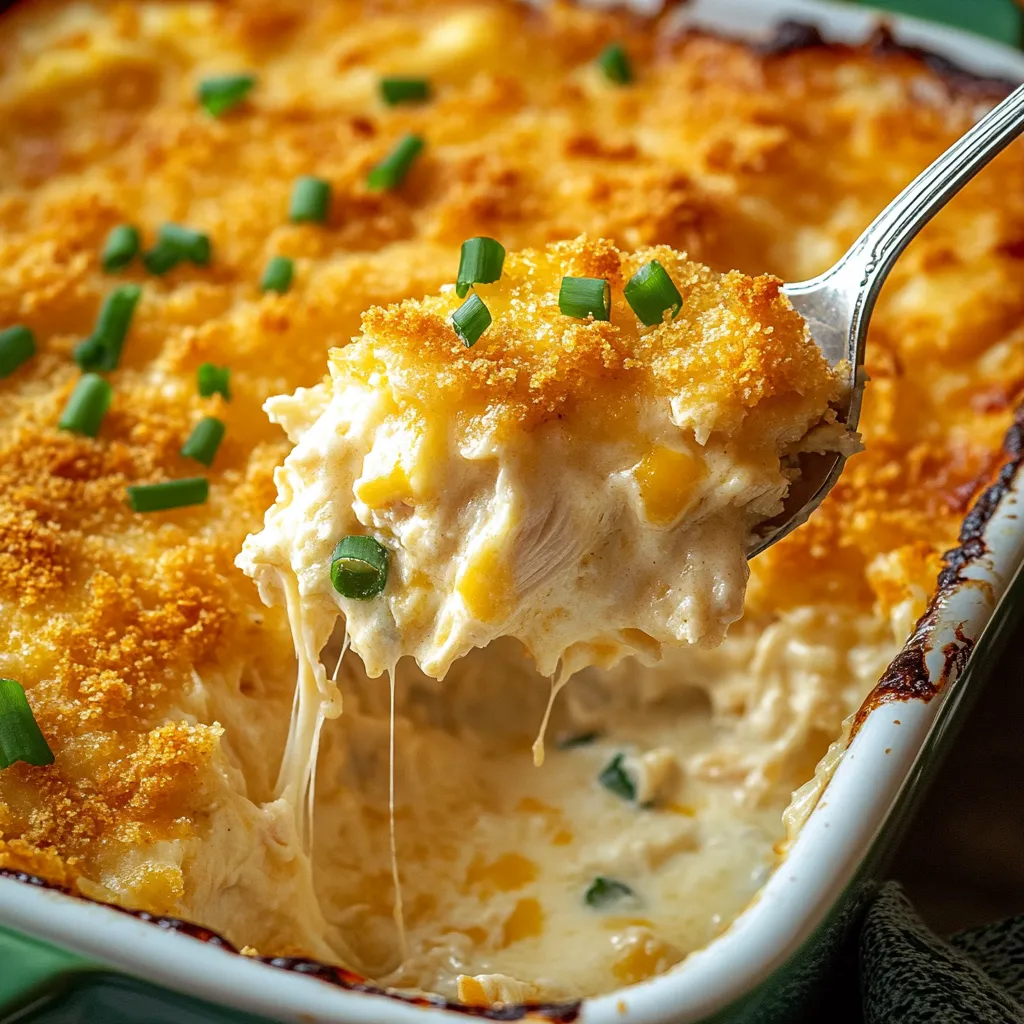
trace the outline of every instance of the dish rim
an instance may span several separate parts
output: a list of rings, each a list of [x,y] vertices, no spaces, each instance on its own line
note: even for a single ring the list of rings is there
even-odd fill
[[[902,673],[910,651],[922,695],[876,688],[858,714],[856,731],[826,788],[782,862],[749,905],[720,936],[662,976],[581,1002],[578,1017],[587,1024],[693,1024],[727,1008],[784,964],[822,922],[859,867],[921,761],[926,741],[953,696],[973,650],[982,647],[985,630],[1024,558],[1024,473],[1020,472],[1024,446],[1014,451],[1008,436],[1008,456],[994,496],[962,543],[932,604],[894,663]],[[346,1024],[402,1024],[421,1019],[425,1008],[452,1019],[523,1019],[531,1008],[513,1007],[498,1011],[385,998],[380,991],[311,984],[309,978],[173,932],[166,919],[147,920],[47,888],[0,876],[0,924],[149,981],[220,1004],[287,1021],[334,1021]],[[914,19],[817,0],[697,0],[679,12],[685,23],[748,40],[788,19],[819,26],[831,40],[856,43],[883,21],[894,28],[902,44],[926,47],[976,74],[1024,79],[1024,54],[986,38]],[[577,1016],[577,1004],[566,1004],[535,1015],[568,1022]],[[983,494],[965,520],[965,530],[986,498]],[[899,683],[891,666],[880,685]]]

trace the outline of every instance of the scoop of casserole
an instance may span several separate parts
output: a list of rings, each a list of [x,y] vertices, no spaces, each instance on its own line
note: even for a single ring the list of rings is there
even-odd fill
[[[715,273],[665,246],[624,253],[608,241],[581,238],[508,256],[500,280],[475,287],[493,321],[470,347],[455,329],[462,300],[450,286],[438,295],[367,311],[361,336],[330,354],[330,377],[318,386],[268,400],[265,407],[296,445],[275,477],[279,494],[260,533],[248,537],[237,563],[257,581],[267,604],[283,603],[291,588],[301,604],[312,662],[341,614],[352,646],[375,677],[409,654],[428,675],[441,679],[457,658],[504,635],[521,640],[542,673],[564,679],[585,665],[610,666],[629,653],[657,661],[663,644],[718,643],[742,610],[748,543],[755,525],[776,514],[797,470],[797,452],[848,443],[829,406],[837,394],[837,378],[772,277]],[[368,535],[387,553],[387,586],[371,600],[343,595],[332,585],[332,556],[340,539]],[[623,293],[631,277],[653,260],[668,273],[681,303],[651,327],[641,323]],[[565,278],[609,283],[608,319],[566,313]]]

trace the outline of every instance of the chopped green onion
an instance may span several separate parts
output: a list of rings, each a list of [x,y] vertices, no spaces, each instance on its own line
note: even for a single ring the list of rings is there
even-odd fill
[[[112,400],[112,387],[105,379],[94,373],[85,373],[80,378],[70,396],[58,423],[58,428],[90,437],[96,437]]]
[[[466,347],[470,348],[476,343],[492,322],[491,314],[481,299],[474,292],[466,300],[452,315],[452,322],[456,333]]]
[[[473,284],[492,283],[500,279],[506,251],[500,243],[490,237],[474,237],[462,243],[456,289],[459,298],[464,298]]]
[[[256,83],[256,77],[251,74],[242,73],[215,76],[204,79],[199,83],[197,94],[199,102],[210,116],[218,117],[243,101]]]
[[[148,485],[132,485],[127,487],[128,504],[135,512],[150,512],[166,510],[205,503],[208,497],[209,486],[206,477],[192,477]]]
[[[0,682],[0,769],[6,769],[18,761],[38,766],[53,764],[54,756],[36,721],[22,686],[14,680],[3,678]]]
[[[612,793],[630,802],[636,799],[636,786],[624,768],[624,756],[620,753],[614,756],[601,772],[598,777],[599,784]]]
[[[121,354],[141,292],[140,286],[132,284],[117,286],[104,300],[92,335],[74,349],[74,359],[84,371],[112,371],[119,365]]]
[[[140,235],[138,229],[128,224],[121,224],[113,228],[109,233],[105,241],[101,256],[102,269],[108,273],[121,269],[131,263],[140,248]]]
[[[585,892],[584,899],[587,905],[595,909],[603,909],[608,906],[626,900],[635,903],[639,902],[635,892],[627,885],[615,879],[597,875]]]
[[[633,78],[632,69],[628,55],[620,43],[612,43],[604,49],[597,59],[597,63],[607,79],[616,84],[622,85],[630,83]]]
[[[143,260],[146,269],[152,273],[159,275],[164,273],[183,261],[188,261],[200,266],[207,266],[211,260],[212,248],[209,236],[201,232],[176,224],[168,223],[161,226],[155,246],[144,255]]]
[[[230,367],[219,367],[212,363],[208,362],[200,365],[197,370],[197,383],[200,396],[205,397],[210,397],[215,394],[221,394],[226,400],[231,401],[230,378]]]
[[[293,223],[306,222],[324,223],[328,218],[332,195],[331,185],[327,181],[311,176],[304,176],[297,179],[293,186],[289,209],[289,218]]]
[[[596,731],[590,731],[585,733],[569,734],[558,738],[556,742],[557,749],[562,750],[568,750],[592,744],[600,737],[600,733]]]
[[[209,264],[211,257],[212,249],[209,236],[203,233],[187,227],[171,223],[166,223],[159,228],[158,239],[158,245],[163,245],[177,249],[181,257],[197,265],[204,266]]]
[[[427,78],[402,76],[388,76],[381,79],[380,88],[382,99],[389,105],[396,105],[404,103],[426,101],[430,96],[430,85]]]
[[[157,276],[161,276],[179,264],[182,260],[182,254],[176,247],[166,242],[158,241],[153,248],[144,253],[142,258],[143,264],[147,272]]]
[[[290,258],[281,256],[275,256],[268,262],[259,286],[263,292],[271,291],[283,294],[289,290],[293,278],[294,264]]]
[[[560,311],[565,315],[581,319],[586,319],[591,316],[597,321],[608,321],[610,317],[610,289],[607,279],[563,277],[561,284],[558,301]]]
[[[387,157],[371,169],[367,179],[369,188],[375,191],[396,189],[401,186],[414,161],[424,147],[424,140],[420,135],[406,134]]]
[[[31,329],[22,325],[15,325],[0,332],[0,378],[9,376],[19,367],[34,355],[36,350],[34,334]]]
[[[208,467],[212,464],[225,433],[226,427],[222,421],[214,417],[204,417],[197,424],[183,446],[180,453],[184,457],[189,458],[199,462]]]
[[[641,322],[648,326],[662,324],[665,311],[671,310],[673,319],[678,315],[682,304],[681,295],[665,269],[658,261],[652,260],[643,266],[629,279],[624,290],[625,298]]]
[[[340,540],[333,553],[330,571],[332,583],[336,591],[344,597],[365,600],[378,596],[385,589],[388,573],[388,550],[371,536],[351,535]]]

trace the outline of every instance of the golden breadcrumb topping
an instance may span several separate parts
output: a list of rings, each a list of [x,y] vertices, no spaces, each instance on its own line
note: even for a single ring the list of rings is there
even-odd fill
[[[832,374],[799,317],[779,291],[780,281],[770,275],[751,278],[739,272],[719,274],[664,245],[623,253],[611,241],[580,239],[507,255],[500,281],[475,287],[494,321],[476,344],[467,348],[452,328],[451,316],[462,302],[451,289],[441,296],[369,310],[363,317],[364,338],[333,355],[336,372],[368,380],[373,373],[384,373],[392,392],[452,415],[457,412],[490,422],[510,420],[529,429],[596,402],[607,413],[609,403],[679,395],[716,406],[716,427],[731,434],[749,410],[770,399],[807,395],[808,406],[833,390]],[[650,260],[659,261],[682,294],[680,312],[660,325],[645,329],[623,296],[624,285]],[[612,294],[609,320],[578,319],[560,312],[559,289],[563,277],[606,279]]]
[[[260,409],[265,399],[320,380],[327,352],[358,334],[363,310],[433,293],[454,280],[463,239],[488,234],[512,251],[587,235],[627,250],[668,245],[715,269],[797,281],[827,268],[894,194],[968,126],[996,95],[946,81],[916,58],[887,48],[815,47],[776,55],[710,36],[672,33],[667,23],[558,3],[546,11],[504,0],[405,0],[124,2],[37,0],[0,15],[0,328],[23,323],[35,332],[38,354],[0,383],[0,674],[20,680],[57,760],[45,769],[20,764],[0,774],[0,860],[61,881],[87,879],[121,901],[159,913],[187,906],[192,860],[141,861],[130,847],[203,834],[209,808],[228,792],[225,764],[242,770],[248,799],[267,799],[287,726],[295,664],[284,615],[265,609],[232,558],[274,499],[272,473],[287,445]],[[962,193],[906,252],[886,286],[872,323],[862,428],[867,446],[809,524],[753,562],[747,616],[754,622],[821,601],[886,615],[909,594],[926,593],[972,495],[991,469],[1024,373],[1024,149],[1015,144]],[[517,396],[519,415],[549,415],[568,392],[568,379],[508,361],[501,334],[467,352],[455,347],[441,315],[394,307],[368,315],[366,330],[409,342],[428,320],[424,351],[453,361],[453,387],[479,371]],[[113,384],[114,402],[96,440],[59,432],[56,422],[77,376],[71,351],[92,330],[103,296],[124,280],[144,287]],[[168,220],[209,233],[214,251],[209,267],[183,263],[159,278],[136,263],[113,277],[100,269],[104,236],[118,223],[138,224],[146,248]],[[210,500],[200,507],[143,515],[126,508],[124,486],[197,474],[209,476]],[[208,116],[194,100],[200,78],[253,68],[259,81],[245,103],[221,119]],[[580,325],[565,333],[587,374],[625,371],[625,357],[603,325]],[[426,146],[400,189],[371,192],[366,174],[407,131],[422,134]],[[334,195],[325,225],[288,223],[290,184],[305,173],[328,180]],[[201,415],[223,418],[227,436],[209,472],[177,453]],[[430,103],[387,108],[376,94],[380,75],[427,75],[435,91]],[[621,89],[603,79],[593,60],[612,40],[624,44],[637,80]],[[295,281],[287,295],[260,294],[259,275],[274,254],[295,259]],[[230,366],[232,399],[199,397],[194,382],[198,365]],[[781,316],[773,282],[725,276],[745,302]],[[718,350],[709,389],[731,380],[747,355]],[[222,693],[232,695],[263,728],[256,737]]]

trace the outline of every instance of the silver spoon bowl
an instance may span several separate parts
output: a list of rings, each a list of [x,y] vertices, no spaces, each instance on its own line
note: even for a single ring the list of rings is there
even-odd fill
[[[879,214],[838,262],[813,279],[783,285],[782,291],[807,323],[812,337],[833,367],[845,364],[848,375],[839,417],[852,431],[857,428],[866,377],[863,364],[867,328],[879,291],[898,257],[922,228],[957,192],[1024,130],[1024,88],[1022,84],[980,120],[916,178]],[[762,524],[747,555],[752,558],[805,522],[839,479],[847,457],[841,454],[807,454],[801,457],[801,475],[789,491],[782,514]]]

